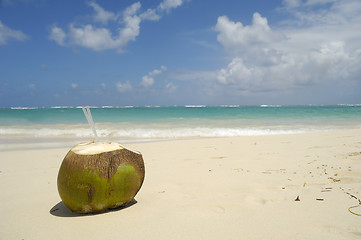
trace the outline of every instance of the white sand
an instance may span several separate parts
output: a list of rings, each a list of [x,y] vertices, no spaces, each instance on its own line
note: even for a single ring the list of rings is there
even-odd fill
[[[135,198],[136,203],[126,208],[95,215],[85,215],[73,214],[61,203],[56,184],[58,170],[63,159],[69,149],[45,149],[0,151],[0,239],[32,240],[53,239],[190,239],[293,239],[336,239],[361,239],[361,217],[350,213],[347,208],[358,205],[361,194],[361,130],[336,131],[290,135],[185,140],[135,144],[129,144],[124,147],[142,152],[146,166],[146,178],[141,190]],[[361,207],[351,209],[356,213],[361,214]],[[301,201],[294,201],[298,195]]]

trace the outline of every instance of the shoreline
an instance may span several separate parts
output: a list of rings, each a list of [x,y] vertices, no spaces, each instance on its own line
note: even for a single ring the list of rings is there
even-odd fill
[[[147,136],[139,136],[131,137],[130,133],[126,136],[104,136],[104,129],[98,129],[98,140],[101,142],[116,142],[130,144],[157,142],[177,141],[188,140],[194,140],[226,138],[259,137],[308,134],[309,133],[321,133],[337,131],[356,131],[361,129],[361,126],[351,125],[347,125],[343,126],[330,128],[313,128],[309,126],[305,128],[286,129],[280,130],[263,128],[245,129],[240,128],[240,131],[233,129],[235,132],[229,135],[224,133],[207,135],[206,130],[212,131],[212,128],[201,128],[204,135],[200,135],[194,134],[200,127],[188,128],[194,130],[193,135],[185,136],[175,134],[174,136],[169,135],[174,129],[165,129],[168,135],[164,136],[160,136],[156,137],[156,133],[154,129],[148,128],[141,129],[145,132],[152,132]],[[41,134],[37,135],[25,133],[20,133],[21,131],[17,134],[8,133],[0,130],[0,151],[7,151],[25,149],[45,149],[71,147],[81,142],[93,141],[94,137],[91,130],[87,124],[83,124],[81,130],[87,134],[85,135],[78,135],[76,132],[74,136],[70,135],[62,135],[56,127],[61,126],[62,130],[69,126],[63,124],[62,125],[55,125],[54,129],[57,133],[53,136],[51,132],[53,130],[47,126]],[[233,128],[218,128],[224,131],[230,130]],[[181,128],[175,130],[180,133],[182,133]],[[32,129],[29,125],[26,129]],[[139,129],[135,129],[136,133]],[[67,130],[67,132],[71,132],[71,130]]]
[[[56,188],[57,173],[63,159],[70,147],[56,148],[13,150],[0,151],[0,189],[1,239],[113,239],[121,237],[128,239],[237,239],[241,237],[247,239],[346,239],[357,239],[361,236],[360,217],[350,213],[349,207],[358,205],[358,201],[361,197],[361,129],[354,129],[279,135],[185,139],[169,140],[165,141],[121,144],[126,147],[142,153],[146,167],[146,175],[144,183],[131,206],[93,215],[80,215],[72,213],[62,204]],[[351,210],[361,214],[361,206]]]

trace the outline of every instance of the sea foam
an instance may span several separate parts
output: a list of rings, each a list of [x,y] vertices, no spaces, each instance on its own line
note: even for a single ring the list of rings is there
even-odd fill
[[[142,139],[174,139],[181,138],[204,137],[221,137],[244,136],[278,135],[279,134],[292,134],[305,132],[305,130],[297,129],[266,129],[244,128],[220,128],[200,127],[188,128],[135,128],[119,129],[113,128],[101,129],[97,129],[97,132],[100,138]],[[84,127],[80,128],[63,128],[37,128],[39,129],[31,128],[0,128],[0,137],[19,137],[50,138],[62,137],[89,138],[93,137],[92,131],[88,128]]]

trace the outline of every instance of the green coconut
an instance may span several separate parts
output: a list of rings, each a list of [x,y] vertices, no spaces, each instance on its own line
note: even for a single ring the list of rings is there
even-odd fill
[[[127,149],[116,143],[87,142],[76,145],[68,152],[63,161],[59,170],[57,182],[59,194],[63,202],[70,210],[80,213],[89,213],[105,211],[105,210],[119,207],[131,202],[143,184],[145,173],[145,169],[143,159],[141,154]]]

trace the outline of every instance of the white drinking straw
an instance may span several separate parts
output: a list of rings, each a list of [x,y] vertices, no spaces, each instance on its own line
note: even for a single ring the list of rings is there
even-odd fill
[[[94,122],[92,118],[91,112],[89,106],[85,107],[82,107],[83,112],[92,130],[95,137],[95,141],[98,141],[98,137],[96,131]]]

